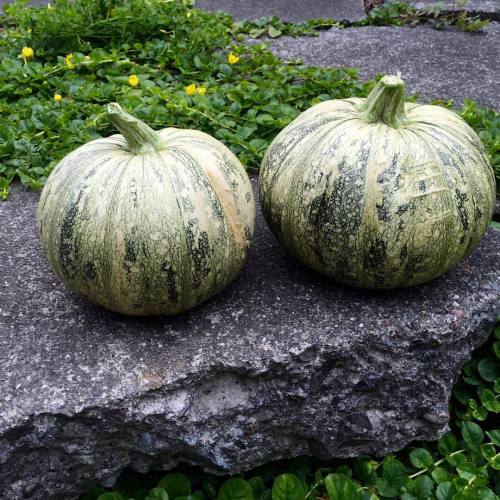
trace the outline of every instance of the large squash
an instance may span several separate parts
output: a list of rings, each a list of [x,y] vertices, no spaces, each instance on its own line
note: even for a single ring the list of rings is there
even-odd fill
[[[384,76],[366,99],[353,98],[323,102],[304,112],[277,136],[266,153],[260,173],[260,199],[265,218],[283,245],[304,264],[343,283],[366,288],[387,288],[412,286],[428,281],[449,270],[473,249],[485,232],[492,215],[495,199],[494,175],[484,146],[473,130],[456,113],[437,106],[405,103],[404,82],[397,76]]]
[[[199,131],[167,128],[157,132],[124,111],[116,104],[110,104],[107,109],[109,119],[123,134],[93,141],[78,148],[59,163],[49,177],[42,193],[38,210],[39,230],[43,248],[54,271],[73,291],[111,310],[130,315],[173,314],[189,309],[218,292],[234,278],[244,263],[253,234],[255,209],[251,186],[246,172],[235,156],[217,140]]]

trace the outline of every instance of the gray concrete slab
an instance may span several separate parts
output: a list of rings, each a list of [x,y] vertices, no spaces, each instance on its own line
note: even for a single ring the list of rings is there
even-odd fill
[[[409,92],[432,98],[454,99],[459,103],[466,99],[473,99],[482,105],[500,109],[500,23],[491,23],[483,32],[467,33],[454,30],[437,30],[428,26],[406,27],[368,27],[336,29],[321,33],[319,37],[295,38],[284,37],[269,42],[272,50],[285,59],[301,58],[306,64],[328,67],[346,66],[359,67],[361,78],[371,78],[379,73],[392,74],[400,72],[407,83]]]
[[[237,20],[250,19],[255,19],[265,16],[277,16],[286,21],[297,22],[317,18],[330,18],[354,21],[365,16],[361,0],[314,0],[307,2],[299,0],[196,0],[195,6],[201,9],[211,11],[223,11],[231,13]],[[31,4],[38,5],[48,4],[48,0],[31,0]],[[0,0],[0,6],[9,3],[13,0]]]
[[[307,2],[299,0],[196,0],[196,7],[210,11],[223,11],[231,13],[238,20],[255,19],[265,16],[277,16],[286,21],[298,22],[316,18],[332,18],[338,20],[355,21],[365,16],[361,0],[314,0]],[[460,1],[447,0],[443,1],[435,0],[405,0],[418,8],[425,8],[433,6],[439,6],[447,10],[467,9],[468,11],[498,20],[500,16],[500,0],[464,0],[463,5]],[[49,0],[29,0],[32,5],[45,5]],[[13,0],[0,0],[0,7],[12,1]]]
[[[471,255],[450,272],[428,284],[411,289],[378,292],[362,291],[340,286],[298,264],[281,247],[258,213],[255,240],[246,267],[225,291],[190,312],[174,317],[130,318],[106,311],[69,292],[55,277],[42,254],[37,235],[35,213],[39,195],[15,185],[10,199],[0,205],[0,499],[65,500],[100,483],[110,484],[127,465],[144,472],[151,468],[168,469],[183,461],[204,466],[212,471],[238,473],[270,460],[308,454],[325,459],[365,454],[383,455],[416,440],[434,440],[447,429],[450,390],[470,352],[486,338],[489,326],[500,311],[500,231],[491,229]]]
[[[219,10],[231,13],[237,19],[256,19],[263,16],[278,16],[283,20],[297,22],[317,18],[333,18],[337,20],[348,20],[353,21],[361,18],[365,15],[361,0],[316,0],[310,1],[296,0],[197,0],[195,6],[201,9],[215,11]]]
[[[297,22],[315,18],[332,18],[338,20],[356,21],[365,16],[362,0],[315,0],[308,2],[300,0],[196,0],[196,6],[204,10],[229,12],[237,19],[254,19],[264,16],[278,16],[283,20]],[[500,0],[466,0],[463,4],[457,1],[421,0],[405,0],[418,8],[426,8],[434,6],[439,6],[446,10],[457,10],[466,9],[475,14],[480,14],[486,17],[497,18],[500,14]]]

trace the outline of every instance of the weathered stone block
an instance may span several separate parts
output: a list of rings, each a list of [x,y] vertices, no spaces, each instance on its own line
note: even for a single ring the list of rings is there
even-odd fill
[[[282,249],[259,216],[255,243],[245,269],[227,290],[191,312],[177,317],[128,318],[103,310],[70,293],[55,277],[41,253],[36,231],[35,212],[38,195],[16,186],[9,200],[0,204],[0,498],[68,499],[98,483],[110,484],[126,465],[141,471],[170,468],[179,462],[189,462],[217,472],[239,472],[276,458],[310,454],[322,458],[349,457],[364,453],[380,455],[403,447],[415,439],[435,439],[447,428],[449,393],[465,359],[486,337],[488,327],[500,310],[500,232],[492,229],[472,255],[451,272],[429,284],[413,289],[374,293],[341,287],[297,264]]]

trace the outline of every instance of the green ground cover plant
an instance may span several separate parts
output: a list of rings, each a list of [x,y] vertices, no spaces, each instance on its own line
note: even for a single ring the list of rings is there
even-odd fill
[[[482,19],[477,16],[471,16],[466,10],[448,11],[442,8],[439,4],[428,8],[418,9],[404,2],[388,2],[377,7],[370,11],[366,17],[355,24],[359,26],[372,26],[393,25],[397,26],[410,25],[415,25],[427,23],[437,29],[443,29],[449,27],[454,27],[462,31],[471,32],[479,31],[489,24],[489,19]],[[459,1],[456,6],[459,7]]]
[[[113,133],[112,127],[105,118],[104,104],[116,100],[126,109],[155,127],[173,126],[203,130],[225,142],[249,169],[257,170],[266,149],[276,134],[302,111],[322,100],[367,95],[376,81],[361,82],[355,69],[308,67],[298,62],[285,63],[270,52],[264,44],[249,46],[242,42],[242,29],[228,14],[203,12],[192,7],[190,1],[144,0],[84,0],[77,2],[58,0],[52,6],[39,8],[26,6],[26,1],[18,1],[7,7],[0,19],[0,111],[0,198],[7,199],[12,180],[19,179],[26,186],[39,190],[57,162],[73,149],[90,140]],[[459,112],[478,132],[488,148],[500,187],[500,114],[467,101]],[[450,108],[452,102],[440,102]]]
[[[326,463],[305,457],[268,464],[241,476],[229,478],[206,474],[197,468],[182,466],[167,474],[161,473],[138,474],[131,471],[124,472],[111,492],[98,487],[82,496],[80,500],[210,500],[370,500],[398,498],[402,500],[496,500],[500,494],[500,431],[498,424],[500,409],[500,320],[492,329],[488,340],[465,365],[453,392],[450,407],[451,416],[450,431],[435,443],[418,443],[399,453],[389,455],[382,459],[369,457]]]

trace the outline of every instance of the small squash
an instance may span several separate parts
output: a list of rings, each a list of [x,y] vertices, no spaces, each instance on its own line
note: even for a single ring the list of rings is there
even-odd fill
[[[122,134],[89,142],[65,157],[53,170],[43,190],[38,209],[38,224],[43,249],[54,271],[73,291],[110,310],[129,315],[175,314],[190,309],[221,290],[234,278],[244,263],[254,230],[255,207],[249,178],[238,159],[219,141],[200,131],[166,128],[157,132],[121,109],[118,104],[111,104],[106,108],[109,119]]]
[[[485,148],[478,136],[457,114],[442,107],[405,102],[405,84],[398,76],[384,76],[366,99],[353,98],[327,101],[314,106],[299,116],[276,137],[265,154],[260,175],[260,198],[264,216],[281,242],[296,258],[315,270],[348,285],[369,288],[391,288],[418,285],[436,277],[452,268],[475,247],[487,229],[495,205],[495,188],[494,175]]]

